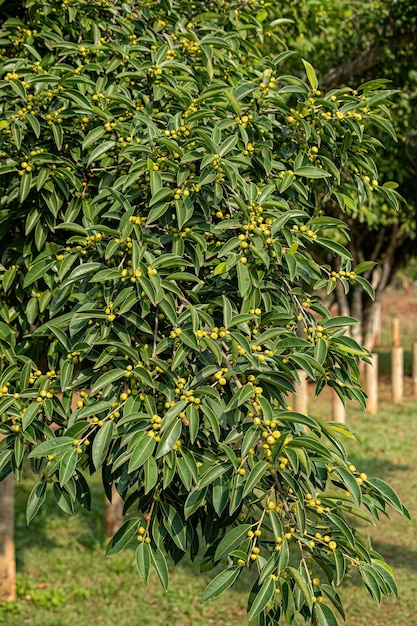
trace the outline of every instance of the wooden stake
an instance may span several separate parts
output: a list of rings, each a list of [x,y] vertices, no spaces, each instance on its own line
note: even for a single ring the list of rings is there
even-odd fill
[[[365,364],[365,382],[366,390],[368,397],[366,403],[367,412],[371,414],[377,414],[378,398],[378,356],[375,352],[371,356],[372,362],[369,364]]]
[[[373,345],[380,345],[381,341],[381,302],[375,302],[374,306],[375,308],[374,316],[373,333]]]
[[[300,382],[295,385],[296,391],[294,395],[294,410],[302,414],[308,414],[308,392],[307,373],[303,370],[297,370],[298,375]]]
[[[414,342],[412,346],[412,393],[413,397],[417,397],[417,342]]]
[[[332,390],[332,420],[338,422],[345,423],[345,407],[342,401],[335,390]]]
[[[392,346],[395,347],[399,347],[400,345],[400,323],[398,318],[393,318],[392,321]]]
[[[404,352],[403,347],[399,346],[394,346],[392,349],[391,373],[392,391],[392,401],[394,405],[400,404],[403,399],[404,379]]]
[[[4,480],[0,482],[0,601],[14,601],[16,598],[16,574],[15,557],[14,534],[14,477],[11,473]]]

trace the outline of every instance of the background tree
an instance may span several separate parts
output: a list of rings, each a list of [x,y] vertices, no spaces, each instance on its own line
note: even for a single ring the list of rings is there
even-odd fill
[[[354,569],[376,599],[397,589],[391,570],[365,536],[347,522],[347,514],[372,523],[390,507],[408,515],[392,489],[381,479],[369,477],[349,463],[342,440],[353,435],[348,427],[293,412],[286,402],[301,367],[316,383],[318,393],[328,384],[343,397],[365,402],[358,384],[357,357],[367,358],[367,352],[344,333],[352,318],[332,318],[313,288],[337,283],[370,287],[361,274],[368,265],[354,266],[347,248],[335,240],[347,225],[323,211],[331,203],[361,202],[376,142],[369,130],[376,119],[388,129],[386,101],[390,94],[369,83],[356,93],[339,90],[321,94],[313,67],[304,61],[307,80],[279,72],[290,51],[263,57],[257,47],[263,36],[264,7],[260,4],[174,1],[115,4],[106,0],[89,2],[27,1],[23,15],[6,20],[1,29],[2,63],[0,70],[2,298],[0,408],[1,422],[0,479],[13,472],[18,481],[26,458],[39,478],[28,499],[28,523],[49,496],[69,515],[79,506],[89,507],[88,475],[100,470],[107,495],[114,484],[125,501],[126,522],[109,543],[107,554],[115,553],[137,537],[136,565],[144,582],[154,567],[165,589],[168,583],[167,554],[177,564],[186,552],[194,559],[203,547],[202,568],[224,565],[203,593],[203,601],[216,598],[236,581],[244,567],[257,574],[248,601],[250,625],[286,623],[334,624],[343,610],[336,588]],[[339,279],[328,266],[315,263],[308,249],[329,250],[340,262]],[[396,198],[390,186],[379,186],[375,192],[395,206]],[[74,393],[80,394],[75,411],[71,407]]]
[[[372,350],[375,338],[373,330],[375,306],[380,300],[383,292],[396,273],[415,253],[416,219],[416,130],[417,123],[415,106],[417,77],[414,67],[416,42],[417,6],[415,2],[387,0],[345,4],[336,0],[327,0],[320,2],[294,2],[281,6],[282,14],[293,21],[284,25],[287,41],[310,59],[319,71],[319,82],[325,90],[346,86],[354,89],[360,83],[364,83],[377,77],[381,79],[380,87],[399,90],[390,109],[393,117],[394,133],[376,118],[373,123],[375,138],[381,142],[374,160],[380,173],[379,180],[371,163],[359,205],[347,200],[343,216],[336,204],[332,213],[347,221],[350,231],[350,241],[340,239],[348,248],[356,263],[372,259],[376,264],[364,274],[371,282],[377,294],[374,303],[363,290],[353,287],[347,295],[338,282],[335,294],[341,310],[361,321],[354,331],[354,336]],[[394,180],[399,183],[399,191],[405,201],[397,207],[391,207],[381,198],[371,202],[369,195],[376,187],[370,183]],[[281,27],[278,23],[271,32]]]

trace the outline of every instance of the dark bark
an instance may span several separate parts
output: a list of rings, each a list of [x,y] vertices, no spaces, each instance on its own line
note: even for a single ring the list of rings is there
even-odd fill
[[[362,289],[358,286],[353,286],[351,290],[351,298],[350,302],[351,308],[351,316],[358,320],[359,323],[351,327],[351,334],[352,338],[362,344],[363,338],[363,315],[364,311],[363,304],[363,294]]]
[[[371,351],[379,341],[380,333],[380,324],[381,304],[379,300],[371,301],[369,299],[364,308],[363,321],[362,329],[363,327],[363,333],[362,340],[365,347]]]

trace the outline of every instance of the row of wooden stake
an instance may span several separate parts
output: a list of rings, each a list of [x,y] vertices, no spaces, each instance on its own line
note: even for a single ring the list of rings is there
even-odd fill
[[[404,350],[400,343],[399,320],[395,317],[392,321],[391,373],[391,398],[394,406],[402,403],[404,396]],[[364,364],[365,389],[367,394],[367,412],[371,414],[377,414],[378,408],[378,353],[372,353],[370,363]],[[306,371],[298,370],[299,379],[293,401],[294,410],[303,414],[308,414],[308,383]],[[332,396],[331,417],[334,422],[345,422],[345,407],[335,390],[332,390]],[[412,346],[412,396],[417,398],[417,341]]]

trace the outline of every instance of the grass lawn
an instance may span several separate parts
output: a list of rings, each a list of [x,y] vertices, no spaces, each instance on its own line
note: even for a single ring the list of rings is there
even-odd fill
[[[248,577],[242,576],[236,589],[225,594],[212,603],[200,605],[199,598],[210,577],[206,574],[200,576],[198,563],[181,563],[171,574],[170,590],[165,594],[153,574],[147,587],[143,585],[136,573],[133,557],[133,547],[113,557],[104,558],[103,528],[104,508],[102,491],[97,483],[94,492],[92,514],[80,513],[69,519],[53,505],[46,505],[28,529],[25,523],[25,503],[33,483],[29,478],[17,488],[16,537],[18,579],[18,601],[10,605],[0,605],[0,623],[10,626],[80,626],[86,624],[97,626],[194,626],[246,626],[246,596],[250,581]],[[389,402],[389,377],[382,376],[380,411],[377,416],[366,415],[356,407],[348,406],[347,421],[360,435],[362,444],[349,443],[352,461],[361,471],[384,478],[397,490],[412,515],[413,521],[404,520],[395,514],[376,528],[368,527],[375,546],[395,569],[400,597],[384,600],[380,609],[356,579],[349,581],[341,593],[346,607],[348,626],[417,626],[416,598],[417,588],[417,445],[417,400],[406,399],[401,407],[393,407]],[[311,403],[311,411],[322,417],[330,415],[329,397],[324,393],[321,398]],[[385,338],[390,318],[385,314]],[[412,327],[406,341],[411,341]]]

